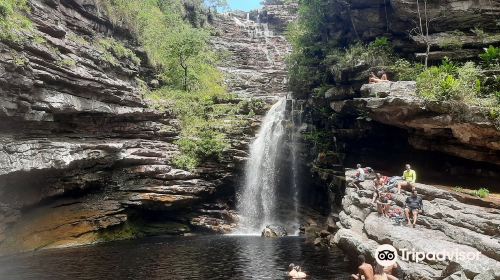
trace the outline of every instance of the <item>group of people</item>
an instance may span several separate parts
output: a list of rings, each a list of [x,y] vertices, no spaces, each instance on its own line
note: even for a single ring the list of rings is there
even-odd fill
[[[394,206],[393,197],[396,194],[401,194],[401,189],[411,190],[411,194],[406,198],[404,212],[408,225],[415,227],[418,215],[423,213],[423,204],[422,199],[418,194],[415,184],[417,177],[416,171],[412,169],[410,164],[406,164],[402,177],[398,176],[391,177],[383,176],[379,173],[375,173],[374,186],[374,193],[372,199],[372,203],[376,205],[377,210],[380,215],[391,218],[401,218],[402,214],[401,208]],[[359,191],[362,182],[366,180],[368,174],[374,171],[370,168],[364,168],[359,164],[357,164],[356,173],[353,182],[353,186]]]
[[[359,264],[357,273],[351,275],[351,279],[358,280],[397,280],[398,278],[394,275],[398,267],[397,263],[391,266],[386,267],[380,266],[382,265],[376,264],[374,268],[371,264],[367,263],[364,255],[359,255],[358,260]]]

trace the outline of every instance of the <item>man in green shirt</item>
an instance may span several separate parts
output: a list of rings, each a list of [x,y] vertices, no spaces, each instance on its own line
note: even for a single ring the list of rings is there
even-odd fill
[[[400,194],[402,186],[403,187],[407,187],[412,188],[412,183],[415,183],[416,181],[416,172],[412,169],[411,168],[410,164],[406,164],[405,168],[406,168],[404,172],[403,173],[403,178],[404,180],[398,182],[398,194]]]

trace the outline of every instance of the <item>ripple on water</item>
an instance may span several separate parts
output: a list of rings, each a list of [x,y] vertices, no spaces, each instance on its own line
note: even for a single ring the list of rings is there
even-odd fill
[[[343,256],[339,250],[329,250],[325,248],[317,248],[305,242],[303,238],[291,237],[276,239],[268,239],[252,236],[199,236],[197,237],[169,237],[117,242],[93,246],[53,250],[48,250],[8,257],[0,258],[0,279],[38,279],[66,279],[216,279],[285,279],[287,265],[292,262],[303,266],[305,271],[311,275],[311,279],[347,279],[349,264],[343,260]]]

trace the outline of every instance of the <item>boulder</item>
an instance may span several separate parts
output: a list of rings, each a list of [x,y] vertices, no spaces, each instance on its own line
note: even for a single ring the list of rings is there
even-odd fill
[[[263,229],[261,236],[264,237],[269,238],[280,237],[284,237],[288,235],[288,234],[285,228],[281,226],[277,225],[267,225],[266,228]]]
[[[474,280],[496,280],[500,279],[500,270],[497,266],[497,268],[493,268],[486,271],[474,277]]]

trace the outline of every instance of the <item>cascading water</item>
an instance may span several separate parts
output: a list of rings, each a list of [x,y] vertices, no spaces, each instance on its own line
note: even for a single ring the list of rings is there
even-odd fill
[[[267,114],[257,137],[250,147],[250,157],[247,163],[244,188],[240,194],[237,207],[241,217],[239,234],[260,234],[261,230],[268,224],[277,223],[276,218],[277,197],[278,163],[280,155],[282,151],[285,132],[286,104],[286,100],[283,98],[274,105]]]
[[[299,175],[299,161],[298,163],[299,144],[298,142],[300,130],[302,125],[302,104],[300,104],[300,110],[295,110],[297,104],[296,100],[292,99],[292,117],[291,115],[293,125],[291,133],[291,144],[292,170],[292,189],[291,191],[293,195],[293,208],[294,212],[293,219],[294,231],[297,235],[299,231],[299,219],[298,215],[299,209],[299,184],[300,180]]]

